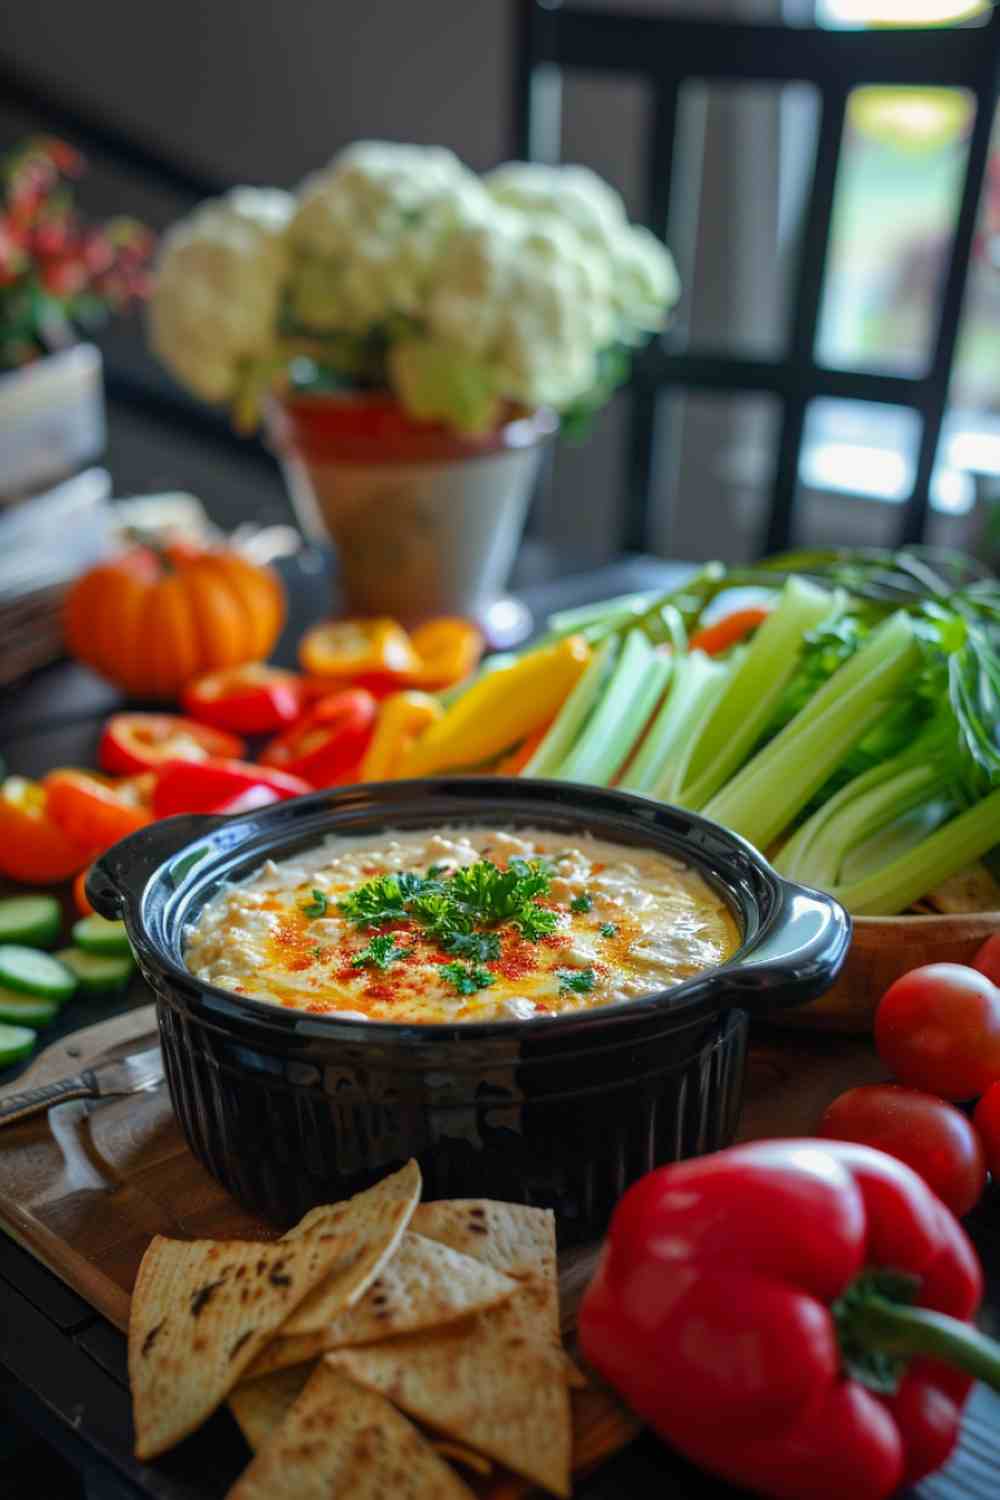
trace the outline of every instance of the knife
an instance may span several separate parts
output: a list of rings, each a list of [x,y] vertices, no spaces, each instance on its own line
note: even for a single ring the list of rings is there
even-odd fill
[[[162,1057],[159,1044],[144,1050],[104,1062],[57,1081],[8,1095],[0,1101],[0,1128],[43,1112],[57,1104],[76,1099],[92,1099],[128,1095],[153,1089],[162,1082],[164,1075]]]

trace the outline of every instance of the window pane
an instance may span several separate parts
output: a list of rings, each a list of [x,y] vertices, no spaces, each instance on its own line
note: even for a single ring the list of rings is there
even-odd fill
[[[849,98],[846,134],[838,172],[831,240],[817,346],[818,358],[828,365],[919,376],[927,367],[934,335],[936,311],[959,201],[974,107],[973,97],[964,90],[872,87],[854,90]]]

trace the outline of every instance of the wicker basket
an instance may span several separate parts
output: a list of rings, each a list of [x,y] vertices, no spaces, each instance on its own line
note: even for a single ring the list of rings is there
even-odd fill
[[[781,1021],[786,1024],[855,1033],[871,1031],[878,1001],[892,982],[906,972],[923,964],[942,962],[969,963],[986,938],[1000,931],[1000,911],[957,915],[918,915],[855,918],[853,939],[847,960],[835,985],[819,1000],[782,1014]]]

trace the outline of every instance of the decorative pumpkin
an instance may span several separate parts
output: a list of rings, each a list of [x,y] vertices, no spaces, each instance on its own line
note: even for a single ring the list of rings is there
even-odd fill
[[[142,544],[84,573],[71,587],[64,608],[64,636],[70,653],[135,698],[173,699],[190,680],[205,672],[266,658],[270,652],[284,622],[285,602],[283,584],[272,569],[252,563],[232,550],[195,549],[187,545],[156,548]]]

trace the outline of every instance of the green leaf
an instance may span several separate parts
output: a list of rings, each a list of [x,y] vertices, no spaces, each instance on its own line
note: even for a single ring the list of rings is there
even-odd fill
[[[573,912],[582,914],[588,912],[592,909],[593,903],[591,896],[585,893],[572,899],[570,903],[570,907]]]
[[[311,892],[311,900],[303,905],[301,909],[306,917],[310,919],[322,918],[326,915],[328,907],[327,896],[320,890],[314,887]]]
[[[497,960],[500,952],[500,938],[495,932],[453,932],[443,939],[441,945],[446,951],[464,959],[480,964]]]
[[[459,994],[471,994],[490,986],[495,982],[494,976],[482,968],[456,962],[451,964],[441,966],[440,972],[454,987]]]
[[[392,933],[373,936],[365,948],[351,961],[354,968],[369,966],[385,971],[394,962],[410,956],[413,949],[398,946]]]
[[[557,970],[560,993],[572,992],[582,994],[589,993],[594,989],[596,978],[593,968],[579,970]]]
[[[607,938],[611,938],[617,935],[618,930],[617,925],[611,922],[606,922],[600,928],[600,936]]]

